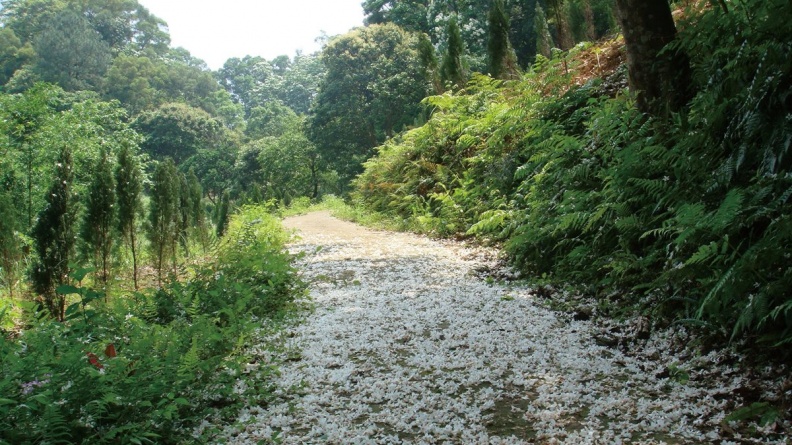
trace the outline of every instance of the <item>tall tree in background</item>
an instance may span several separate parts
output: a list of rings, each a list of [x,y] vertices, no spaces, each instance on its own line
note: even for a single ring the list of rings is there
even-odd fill
[[[456,20],[452,18],[449,22],[447,28],[448,44],[442,61],[441,70],[441,77],[446,84],[450,84],[454,88],[458,89],[464,87],[467,82],[467,74],[462,59],[464,52],[464,46],[459,27]]]
[[[551,52],[553,45],[552,37],[550,33],[545,12],[538,1],[535,8],[534,27],[536,34],[536,53],[548,58],[551,56]]]
[[[154,173],[151,194],[148,230],[148,236],[158,275],[158,283],[162,285],[162,274],[168,256],[175,257],[178,235],[179,205],[179,184],[176,167],[170,158],[158,164]]]
[[[137,238],[138,214],[141,208],[142,178],[142,171],[128,146],[124,146],[119,152],[115,174],[116,193],[118,204],[118,227],[121,234],[130,249],[133,265],[133,281],[135,289],[138,290]]]
[[[568,17],[567,0],[548,0],[546,2],[549,12],[549,17],[555,26],[556,36],[556,43],[561,50],[568,50],[575,44],[570,30]]]
[[[73,11],[67,10],[53,16],[33,42],[37,55],[34,71],[45,81],[56,83],[66,90],[73,91],[88,89],[98,90],[112,59],[109,45],[103,41],[100,35],[90,25],[86,18]]]
[[[60,151],[55,171],[55,176],[46,198],[46,205],[39,214],[32,232],[38,258],[31,272],[33,288],[42,298],[51,316],[59,320],[64,320],[65,296],[56,293],[57,286],[68,282],[69,262],[73,252],[75,243],[74,230],[76,211],[72,188],[74,176],[71,148],[65,144]]]
[[[488,32],[489,36],[488,45],[488,56],[489,72],[492,77],[497,78],[514,78],[518,72],[517,59],[509,40],[509,32],[510,28],[509,21],[503,5],[503,0],[491,0],[488,18]]]
[[[86,209],[81,230],[81,237],[86,246],[86,250],[92,255],[94,266],[100,271],[100,278],[106,286],[109,276],[109,266],[111,251],[114,239],[113,232],[115,213],[116,192],[112,168],[107,154],[104,149],[93,171],[94,175],[88,189]]]
[[[676,38],[676,30],[668,0],[616,0],[620,22],[626,43],[628,71],[630,86],[637,94],[637,105],[641,111],[657,116],[661,116],[681,109],[690,97],[690,81],[691,71],[688,57],[684,54],[671,51],[664,51],[665,47]]]
[[[439,70],[439,66],[435,49],[428,35],[422,32],[419,36],[418,48],[420,60],[426,71],[426,76],[430,79],[436,94],[441,94],[444,90],[442,81]]]
[[[597,36],[595,24],[594,19],[594,14],[591,2],[591,0],[580,0],[583,17],[583,22],[585,25],[585,37],[588,41],[592,41],[596,40]]]
[[[430,0],[365,0],[362,4],[365,16],[365,25],[378,24],[393,23],[409,31],[426,33],[430,32],[427,14]]]
[[[332,40],[323,51],[322,60],[327,68],[327,74],[323,81],[315,102],[309,124],[309,137],[331,168],[339,173],[343,181],[349,181],[362,170],[362,163],[372,155],[376,146],[414,122],[422,110],[421,101],[431,89],[419,56],[417,34],[407,32],[392,23],[359,28]]]
[[[134,126],[145,138],[140,147],[155,159],[160,161],[170,157],[175,164],[179,164],[202,149],[215,149],[222,143],[226,133],[221,123],[204,110],[180,103],[170,103],[163,105],[154,111],[144,113],[136,119]]]

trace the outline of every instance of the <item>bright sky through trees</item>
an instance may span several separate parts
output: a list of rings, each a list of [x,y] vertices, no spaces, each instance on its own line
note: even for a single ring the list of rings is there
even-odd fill
[[[354,27],[363,25],[363,11],[359,0],[138,0],[141,4],[168,23],[173,47],[184,47],[194,56],[205,60],[211,69],[219,69],[228,58],[249,55],[272,59],[280,55],[292,55],[298,50],[309,53],[319,49],[320,45],[314,41],[323,31],[331,36],[344,33]]]

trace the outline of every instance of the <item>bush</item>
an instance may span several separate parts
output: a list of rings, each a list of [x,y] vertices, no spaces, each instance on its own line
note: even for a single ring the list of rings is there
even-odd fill
[[[0,337],[0,443],[18,444],[49,443],[190,443],[211,441],[211,430],[199,438],[192,438],[191,431],[204,420],[230,418],[243,403],[260,404],[270,388],[266,376],[276,371],[264,368],[260,377],[245,384],[238,383],[249,360],[244,351],[255,331],[269,320],[283,318],[301,287],[291,266],[291,258],[283,250],[287,236],[266,208],[248,207],[232,218],[228,234],[218,247],[211,262],[197,270],[193,278],[184,283],[175,282],[158,291],[104,303],[103,295],[85,288],[61,287],[58,292],[76,295],[76,302],[67,309],[67,320],[61,324],[44,317],[16,338]]]

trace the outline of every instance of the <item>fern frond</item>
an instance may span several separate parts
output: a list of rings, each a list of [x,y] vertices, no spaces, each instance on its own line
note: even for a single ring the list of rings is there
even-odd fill
[[[710,304],[715,298],[719,296],[720,292],[732,278],[734,274],[735,269],[735,265],[732,265],[721,277],[718,281],[707,294],[701,303],[699,309],[697,313],[697,317],[702,318],[705,311]]]
[[[39,443],[44,443],[56,445],[67,445],[72,443],[72,435],[68,423],[57,405],[50,404],[45,407],[41,417],[38,422],[37,429],[39,433]]]
[[[733,188],[728,192],[719,208],[714,214],[711,219],[711,223],[715,231],[719,232],[734,223],[734,222],[742,210],[743,206],[743,201],[744,195],[742,190],[738,188]]]

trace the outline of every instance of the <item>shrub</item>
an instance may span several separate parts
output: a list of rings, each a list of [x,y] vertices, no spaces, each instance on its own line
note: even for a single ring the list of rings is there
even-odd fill
[[[257,404],[266,397],[269,389],[268,376],[276,370],[264,367],[257,378],[240,385],[241,373],[250,360],[244,349],[261,325],[283,317],[301,286],[283,249],[287,237],[267,208],[247,207],[232,218],[227,237],[220,243],[210,263],[199,267],[193,278],[183,283],[175,282],[156,292],[136,294],[104,304],[103,294],[82,288],[62,286],[57,291],[72,298],[63,323],[42,318],[15,338],[0,337],[0,443],[26,444],[41,443],[190,443],[211,441],[212,430],[195,439],[190,433],[205,419],[219,420],[233,415],[243,403]],[[78,282],[88,271],[82,270],[73,279]]]

